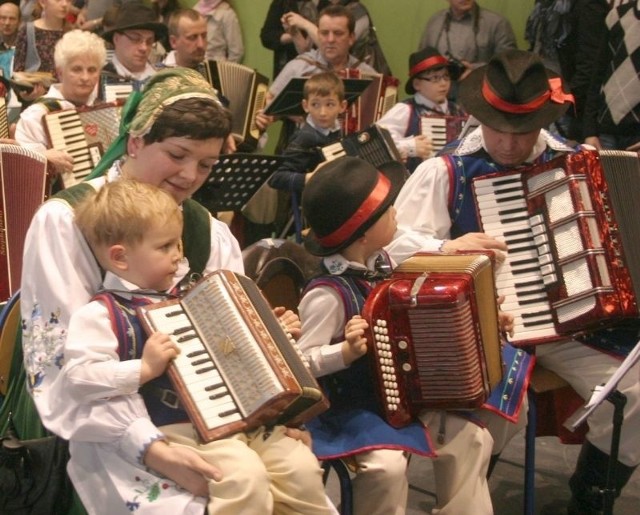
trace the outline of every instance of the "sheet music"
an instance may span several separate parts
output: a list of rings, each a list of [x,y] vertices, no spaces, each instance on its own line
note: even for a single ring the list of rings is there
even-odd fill
[[[603,385],[596,386],[592,395],[588,402],[565,422],[564,426],[570,430],[573,431],[588,418],[593,411],[615,390],[620,381],[633,366],[637,363],[640,358],[640,340],[632,350],[609,380]]]

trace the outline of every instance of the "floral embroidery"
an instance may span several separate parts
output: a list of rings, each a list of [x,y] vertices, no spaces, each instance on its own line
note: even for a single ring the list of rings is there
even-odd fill
[[[46,369],[50,367],[62,368],[64,359],[63,346],[67,335],[65,328],[60,326],[59,318],[60,308],[45,317],[39,305],[35,304],[32,310],[30,320],[22,319],[23,343],[25,355],[25,366],[28,376],[28,385],[32,390],[38,388],[46,375]]]
[[[139,509],[141,505],[141,499],[149,502],[153,502],[157,501],[161,494],[161,490],[166,490],[170,488],[171,484],[164,480],[152,479],[144,479],[137,475],[134,480],[142,486],[134,489],[136,494],[132,500],[125,501],[125,505],[128,510],[129,511],[133,512]]]

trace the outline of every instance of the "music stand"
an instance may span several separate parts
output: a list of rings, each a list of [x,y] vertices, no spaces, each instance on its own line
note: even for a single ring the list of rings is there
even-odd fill
[[[273,116],[304,116],[305,114],[301,104],[304,97],[303,88],[308,77],[295,77],[289,81],[282,91],[276,95],[269,105],[265,108],[264,113]],[[350,106],[365,90],[371,84],[372,80],[368,78],[358,79],[354,79],[342,78],[345,89],[345,99]]]
[[[590,400],[564,423],[565,428],[573,431],[586,420],[595,409],[606,400],[612,403],[614,407],[613,420],[613,426],[607,474],[605,487],[601,492],[603,499],[603,511],[605,515],[612,515],[616,491],[615,482],[616,462],[617,464],[621,429],[624,417],[624,407],[627,401],[626,396],[617,390],[618,383],[640,359],[640,341],[639,341],[608,381],[603,385],[595,387]]]
[[[282,156],[264,155],[248,153],[236,153],[220,156],[218,163],[214,165],[208,179],[198,191],[192,197],[212,212],[227,211],[239,211],[285,160]]]

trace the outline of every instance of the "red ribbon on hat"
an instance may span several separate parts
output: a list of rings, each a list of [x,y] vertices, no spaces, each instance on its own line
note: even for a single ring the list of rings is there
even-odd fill
[[[485,77],[483,81],[482,90],[482,94],[485,100],[493,107],[501,111],[513,114],[526,114],[538,110],[548,99],[555,103],[562,104],[568,101],[575,105],[575,100],[573,95],[569,93],[565,93],[562,88],[562,82],[559,77],[548,79],[550,89],[541,94],[541,95],[526,103],[520,104],[515,104],[501,99],[493,90]]]
[[[449,63],[446,57],[440,56],[433,56],[428,58],[421,61],[411,68],[409,72],[409,76],[412,77],[425,70],[437,66],[445,66]]]
[[[378,173],[378,180],[375,186],[368,196],[361,204],[355,213],[349,219],[333,232],[323,237],[317,237],[318,242],[326,247],[334,247],[346,241],[364,224],[386,199],[391,188],[391,183],[389,179],[379,171]]]

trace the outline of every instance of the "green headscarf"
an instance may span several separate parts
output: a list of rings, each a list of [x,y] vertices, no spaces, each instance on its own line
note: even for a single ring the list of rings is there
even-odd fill
[[[117,159],[126,154],[128,136],[143,136],[149,132],[164,108],[179,100],[187,98],[204,98],[218,101],[215,91],[198,71],[187,68],[176,67],[163,69],[150,78],[143,90],[131,93],[122,109],[119,134],[107,150],[94,170],[84,180],[89,180],[103,175]]]

